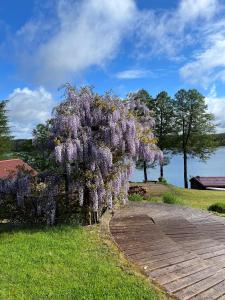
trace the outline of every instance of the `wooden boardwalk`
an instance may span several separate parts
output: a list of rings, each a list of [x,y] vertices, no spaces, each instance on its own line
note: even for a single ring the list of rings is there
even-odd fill
[[[148,276],[166,289],[169,294],[179,299],[200,299],[204,300],[225,299],[225,218],[215,216],[208,213],[193,209],[184,207],[165,204],[153,203],[131,203],[129,207],[121,210],[117,212],[110,222],[110,229],[115,241],[119,247],[124,253],[128,259],[139,265]]]

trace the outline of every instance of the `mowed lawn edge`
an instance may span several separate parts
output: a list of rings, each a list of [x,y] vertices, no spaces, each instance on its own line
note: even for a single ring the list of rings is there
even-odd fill
[[[0,264],[1,268],[0,277],[0,299],[8,300],[15,299],[109,299],[167,299],[167,296],[155,286],[149,282],[147,278],[135,270],[130,263],[126,261],[113,243],[108,238],[103,236],[98,225],[84,227],[70,226],[63,225],[52,228],[38,229],[18,229],[10,230],[2,229],[0,232]]]
[[[209,206],[217,202],[225,202],[225,191],[202,190],[192,189],[186,189],[167,184],[155,183],[157,184],[151,183],[134,182],[130,185],[135,185],[142,186],[147,189],[147,194],[143,198],[143,200],[153,202],[163,202],[163,197],[166,193],[170,193],[176,196],[178,201],[176,204],[182,205],[186,206],[200,209],[207,210]]]

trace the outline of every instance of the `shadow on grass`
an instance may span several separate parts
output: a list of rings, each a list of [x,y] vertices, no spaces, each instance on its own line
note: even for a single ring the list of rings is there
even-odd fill
[[[79,229],[80,228],[86,226],[82,226],[77,224],[58,224],[54,226],[50,226],[30,225],[18,224],[4,223],[0,223],[0,235],[4,233],[15,234],[13,233],[20,232],[25,232],[30,234],[34,234],[40,232],[47,232],[61,229],[64,230],[67,228],[71,228],[71,227]]]
[[[21,231],[32,233],[35,233],[41,231],[52,230],[53,227],[40,226],[26,225],[18,224],[4,223],[0,223],[0,234],[5,233],[13,233]]]

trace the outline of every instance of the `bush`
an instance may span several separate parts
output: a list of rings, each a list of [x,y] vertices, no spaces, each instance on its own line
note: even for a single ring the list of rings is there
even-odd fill
[[[134,194],[129,195],[129,200],[132,201],[143,201],[144,200],[143,196],[137,193],[132,193]]]
[[[159,177],[158,180],[160,183],[167,184],[167,180],[163,177]]]
[[[163,202],[165,203],[172,204],[176,204],[180,202],[180,200],[174,193],[168,192],[164,194],[163,198]]]
[[[208,207],[208,210],[211,211],[221,213],[225,213],[225,203],[223,202],[219,202],[214,204],[213,204]]]

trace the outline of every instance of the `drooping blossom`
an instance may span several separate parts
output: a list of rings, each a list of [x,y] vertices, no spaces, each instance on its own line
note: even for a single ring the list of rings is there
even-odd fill
[[[155,144],[154,136],[151,129],[154,127],[154,121],[148,108],[140,100],[131,98],[126,101],[122,101],[112,94],[108,93],[102,96],[98,95],[89,87],[85,87],[78,90],[67,85],[66,90],[66,99],[55,110],[52,132],[60,142],[55,148],[56,159],[61,165],[69,164],[72,166],[70,175],[75,179],[80,205],[84,205],[84,197],[90,197],[89,201],[85,201],[86,203],[90,203],[92,209],[97,212],[105,206],[112,208],[114,200],[121,198],[126,203],[129,185],[128,182],[133,161],[140,158],[150,161],[157,159],[161,159],[161,155]]]

